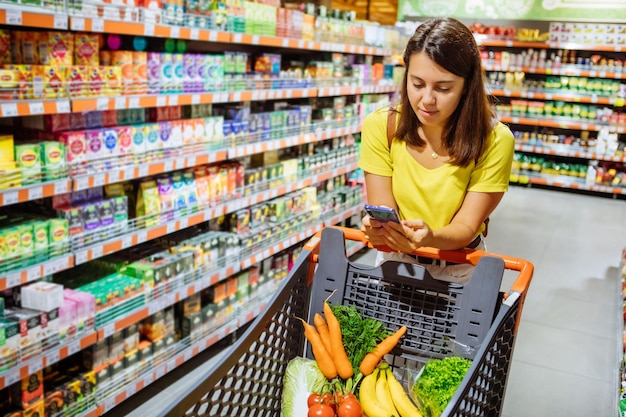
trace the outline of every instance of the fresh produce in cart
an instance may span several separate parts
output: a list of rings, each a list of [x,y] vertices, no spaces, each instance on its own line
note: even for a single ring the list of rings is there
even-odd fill
[[[282,412],[284,417],[298,416],[317,417],[361,417],[365,414],[369,417],[420,417],[422,416],[388,366],[383,360],[383,356],[392,351],[406,331],[406,326],[401,326],[393,333],[386,329],[383,323],[373,318],[363,318],[354,306],[333,305],[324,301],[323,314],[315,314],[312,325],[301,319],[305,336],[309,342],[315,361],[298,357],[290,362],[284,380],[284,384]],[[317,367],[317,371],[310,370]]]

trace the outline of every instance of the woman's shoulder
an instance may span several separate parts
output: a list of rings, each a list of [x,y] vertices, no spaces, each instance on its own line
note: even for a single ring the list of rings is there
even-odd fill
[[[366,115],[364,122],[369,124],[373,124],[382,126],[386,127],[390,111],[394,111],[399,112],[398,106],[383,106]]]
[[[501,122],[496,120],[490,136],[491,141],[496,142],[501,142],[514,143],[514,136],[512,132],[508,126]]]

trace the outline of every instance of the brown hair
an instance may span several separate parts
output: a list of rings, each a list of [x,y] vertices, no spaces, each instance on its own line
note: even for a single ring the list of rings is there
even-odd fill
[[[442,139],[450,156],[450,164],[464,167],[482,155],[486,140],[493,127],[493,115],[485,88],[479,50],[473,36],[467,27],[458,20],[450,18],[429,19],[420,25],[408,42],[403,56],[406,67],[401,92],[401,108],[398,128],[395,137],[415,146],[423,146],[426,142],[418,135],[419,120],[412,108],[407,96],[408,67],[412,54],[423,52],[435,63],[451,73],[464,78],[465,82],[464,92],[456,109],[445,126]]]

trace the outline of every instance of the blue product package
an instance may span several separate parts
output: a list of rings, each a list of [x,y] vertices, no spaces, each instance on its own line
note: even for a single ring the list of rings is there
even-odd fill
[[[174,173],[172,176],[172,186],[174,197],[174,210],[175,210],[183,215],[186,215],[187,211],[186,191],[184,182],[183,177],[181,173]]]
[[[234,138],[233,130],[232,125],[233,121],[229,120],[223,120],[222,130],[223,130],[224,141],[228,142],[233,140]]]
[[[258,115],[257,113],[253,113],[249,115],[251,116],[250,117],[248,125],[248,133],[253,134],[257,133],[258,129],[258,124],[259,120]]]
[[[168,148],[170,144],[170,140],[172,133],[172,127],[170,122],[158,122],[159,130],[159,143],[158,148]]]
[[[103,126],[102,113],[99,111],[94,111],[90,112],[86,112],[86,128],[99,128]]]
[[[190,211],[194,210],[198,203],[197,198],[196,186],[195,177],[193,171],[185,171],[183,174],[183,178],[185,189],[187,201],[187,205]]]
[[[119,155],[118,133],[117,129],[103,129],[103,138],[104,138],[103,142],[105,149],[106,156],[115,156]]]
[[[153,151],[159,149],[160,144],[159,131],[160,133],[159,123],[152,123],[147,125],[146,124],[145,145],[145,151]]]

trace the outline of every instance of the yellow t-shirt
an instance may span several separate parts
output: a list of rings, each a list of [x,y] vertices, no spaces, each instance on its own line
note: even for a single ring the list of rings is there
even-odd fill
[[[362,128],[361,150],[359,166],[363,171],[377,175],[392,177],[392,191],[399,210],[399,217],[404,220],[422,219],[434,230],[448,225],[462,204],[467,191],[480,192],[507,192],[514,150],[514,138],[508,127],[498,122],[489,136],[486,145],[486,150],[477,162],[472,162],[466,167],[460,167],[449,164],[431,170],[424,167],[413,158],[407,150],[406,142],[394,139],[390,150],[388,144],[387,133],[388,108],[383,108],[372,113],[365,118]]]

